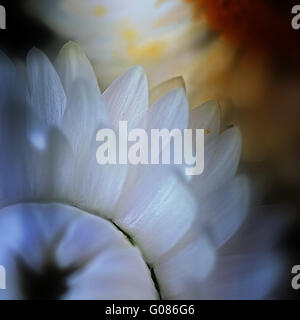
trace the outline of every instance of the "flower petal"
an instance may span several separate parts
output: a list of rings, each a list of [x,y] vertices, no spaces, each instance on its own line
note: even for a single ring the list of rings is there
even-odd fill
[[[185,91],[185,85],[183,77],[179,76],[181,77],[176,77],[168,80],[158,85],[151,89],[149,98],[150,102],[150,107],[169,92],[175,89],[180,88],[184,89]]]
[[[178,248],[174,248],[160,259],[155,265],[154,270],[157,277],[162,294],[164,299],[188,299],[192,287],[197,286],[201,286],[201,282],[206,278],[212,269],[215,261],[215,250],[212,244],[206,236],[198,236],[197,238]]]
[[[29,203],[6,207],[1,210],[0,219],[1,230],[0,235],[0,255],[1,261],[7,269],[11,283],[7,283],[9,289],[3,297],[23,298],[22,280],[24,276],[22,272],[22,262],[38,273],[42,271],[49,257],[53,258],[53,262],[61,267],[72,267],[76,270],[69,278],[69,288],[64,299],[79,299],[86,296],[95,299],[114,299],[118,298],[136,299],[140,298],[155,299],[157,294],[150,272],[138,249],[133,247],[123,234],[109,222],[86,213],[74,207],[58,204],[33,204]],[[92,229],[92,236],[88,238],[85,232],[88,225],[89,233]],[[15,278],[11,279],[11,273]]]
[[[73,84],[72,89],[70,89],[68,99],[69,99],[67,108],[62,121],[62,129],[63,131],[71,142],[75,156],[79,158],[89,152],[90,145],[95,141],[97,132],[100,128],[108,128],[108,118],[104,100],[99,91],[99,89],[94,89],[89,86],[89,82],[75,81]]]
[[[207,132],[205,142],[207,144],[214,138],[218,136],[220,129],[220,118],[221,120],[220,112],[220,108],[218,102],[213,100],[214,101],[209,101],[194,109],[190,113],[190,119],[189,128],[194,129],[205,129]]]
[[[152,170],[140,178],[132,190],[126,190],[122,196],[117,208],[118,213],[115,222],[132,237],[141,248],[147,260],[152,263],[177,243],[192,225],[195,218],[197,208],[195,200],[187,186],[176,174],[166,171],[163,173],[159,170]]]
[[[3,249],[8,248],[13,256],[16,258],[21,258],[29,266],[34,270],[38,270],[42,267],[45,251],[55,239],[57,235],[63,231],[66,225],[76,214],[76,209],[66,206],[55,204],[39,204],[28,203],[24,204],[20,204],[7,207],[1,210],[0,220],[1,232],[2,236],[0,238],[1,246]]]
[[[250,200],[250,190],[248,181],[246,177],[241,176],[232,180],[201,204],[199,210],[200,215],[205,215],[208,221],[210,229],[215,245],[218,247],[222,246],[226,241],[232,237],[244,221],[246,217]]]
[[[35,201],[58,201],[58,200],[63,202],[67,201],[68,192],[71,192],[72,180],[74,173],[74,155],[69,142],[66,138],[57,128],[53,128],[44,133],[38,132],[34,134],[42,135],[39,137],[44,145],[44,148],[40,149],[33,145],[26,153],[26,159],[28,178],[29,198],[26,200]]]
[[[93,68],[86,55],[79,45],[73,42],[69,42],[62,48],[56,60],[55,66],[59,75],[65,90],[67,96],[69,96],[73,88],[74,82],[80,81],[88,83],[89,87],[100,95],[100,92],[97,80]]]
[[[56,250],[56,258],[58,263],[63,269],[75,265],[79,265],[93,258],[102,251],[107,249],[109,247],[115,247],[120,246],[124,247],[128,246],[128,241],[121,232],[115,232],[116,228],[112,224],[105,220],[89,214],[81,214],[72,221],[66,229]]]
[[[147,109],[149,104],[148,95],[148,85],[145,71],[140,67],[135,67],[130,69],[112,83],[110,87],[103,93],[108,106],[108,109],[113,128],[118,128],[119,124],[119,121],[126,120],[128,121],[128,131],[136,127],[144,113]]]
[[[74,173],[74,180],[72,180],[73,187],[69,189],[69,197],[74,205],[74,203],[80,207],[110,219],[114,217],[115,213],[115,207],[123,190],[124,185],[127,173],[127,166],[125,165],[113,164],[99,165],[96,158],[96,154],[98,146],[95,140],[90,146],[88,153],[83,155],[82,159],[76,159]]]
[[[185,92],[183,88],[178,88],[180,89],[175,89],[169,92],[155,103],[148,111],[146,117],[149,131],[152,129],[166,129],[170,130],[174,129],[178,129],[182,130],[188,128],[189,114],[189,107],[187,98]]]
[[[157,299],[157,294],[151,278],[150,272],[137,249],[129,248],[110,248],[110,250],[106,250],[93,259],[83,270],[72,276],[68,283],[70,291],[63,299],[90,300],[134,300],[141,299],[146,300],[150,299],[152,300]]]
[[[215,191],[235,175],[239,162],[241,153],[242,143],[241,134],[238,128],[232,128],[227,130],[219,137],[213,140],[205,149],[205,167],[202,175],[194,176],[190,182],[191,186],[196,193],[199,200],[206,198],[210,193]]]
[[[66,96],[60,79],[56,71],[47,57],[39,49],[33,49],[28,53],[27,60],[27,64],[29,87],[28,103],[40,119],[43,125],[50,126],[56,125],[60,122],[66,106]]]

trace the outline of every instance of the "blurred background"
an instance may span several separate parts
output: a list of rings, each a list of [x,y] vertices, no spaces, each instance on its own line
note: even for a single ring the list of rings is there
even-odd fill
[[[247,173],[252,178],[259,206],[270,208],[270,214],[292,215],[293,223],[278,246],[282,247],[288,258],[286,278],[278,290],[277,297],[299,299],[300,292],[294,291],[290,287],[292,265],[300,264],[300,31],[296,31],[291,28],[291,9],[297,1],[283,0],[158,0],[153,8],[138,7],[131,17],[129,8],[116,7],[113,0],[110,8],[127,17],[126,24],[121,24],[121,34],[115,20],[98,7],[96,12],[98,16],[106,15],[105,24],[110,23],[109,27],[104,28],[98,20],[94,22],[89,16],[89,11],[72,12],[70,6],[71,0],[53,1],[12,0],[0,2],[5,6],[7,13],[7,30],[0,30],[1,50],[15,59],[24,59],[28,50],[34,46],[39,47],[53,57],[67,40],[76,40],[81,44],[93,61],[99,80],[106,86],[115,77],[132,65],[141,64],[146,68],[150,76],[150,82],[153,86],[171,77],[183,75],[192,108],[210,99],[218,99],[222,108],[223,126],[240,125],[243,135],[244,147],[240,171]],[[76,37],[81,26],[83,22],[94,32]],[[37,4],[44,5],[46,1],[50,4],[49,11],[43,12]],[[97,38],[105,40],[103,48],[94,45]],[[121,56],[113,56],[117,52],[122,52]],[[56,22],[58,18],[62,20],[61,24]],[[106,38],[113,39],[108,43]]]

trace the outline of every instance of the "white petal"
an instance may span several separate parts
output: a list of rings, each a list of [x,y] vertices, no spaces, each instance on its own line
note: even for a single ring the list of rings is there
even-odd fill
[[[200,236],[181,247],[175,248],[163,256],[154,267],[155,274],[158,280],[162,295],[164,299],[188,299],[192,287],[198,284],[200,287],[202,282],[212,270],[215,260],[215,250],[213,246],[206,236]]]
[[[126,120],[128,121],[128,130],[136,127],[144,113],[147,109],[149,104],[148,95],[148,85],[145,71],[140,67],[134,67],[126,72],[120,77],[112,83],[110,87],[103,93],[108,106],[108,109],[113,128],[118,128],[119,124],[119,121]]]
[[[58,130],[52,130],[49,135],[47,149],[43,156],[45,159],[41,163],[41,171],[37,171],[38,177],[47,182],[46,199],[51,200],[66,202],[84,209],[90,212],[100,213],[104,215],[113,211],[114,204],[116,203],[121,192],[126,175],[126,167],[110,165],[100,166],[96,160],[96,152],[97,148],[95,140],[89,147],[88,152],[74,156],[74,153],[67,140],[60,134]]]
[[[104,100],[99,91],[99,89],[94,89],[89,86],[89,82],[75,81],[69,92],[69,96],[68,105],[62,121],[62,129],[71,142],[75,156],[80,158],[88,152],[91,144],[95,141],[96,137],[97,131],[103,127],[108,128],[108,118],[105,105]]]
[[[23,199],[26,194],[26,173],[24,170],[25,165],[24,160],[27,145],[26,140],[26,134],[24,131],[24,126],[18,126],[18,124],[10,121],[2,113],[0,120],[0,146],[3,151],[0,155],[0,177],[1,181],[0,192],[0,206],[4,206]],[[16,117],[22,114],[15,113]]]
[[[214,194],[207,199],[200,205],[199,214],[205,216],[208,220],[210,230],[214,240],[215,245],[219,247],[223,245],[226,241],[232,237],[244,221],[246,217],[250,200],[250,193],[249,184],[247,178],[242,176],[234,179],[228,183]]]
[[[68,43],[61,51],[57,59],[57,68],[62,80],[68,99],[67,108],[63,118],[62,127],[67,136],[72,143],[73,149],[76,157],[80,157],[88,151],[89,143],[95,140],[96,132],[103,126],[108,127],[108,116],[104,100],[100,92],[96,78],[91,65],[86,56],[79,46],[74,43]]]
[[[18,258],[22,258],[22,260],[30,265],[34,270],[38,270],[42,264],[44,244],[41,239],[36,227],[37,222],[35,218],[35,206],[29,204],[27,205],[16,205],[7,207],[1,210],[0,218],[1,234],[0,240],[1,246],[1,251],[3,252],[7,251],[7,254],[12,255],[14,262]]]
[[[77,45],[69,43],[62,51],[58,59],[59,70],[62,72],[64,85],[68,93],[68,104],[67,109],[63,118],[62,127],[67,136],[71,142],[75,159],[72,178],[67,198],[76,204],[91,211],[104,214],[104,215],[111,214],[121,192],[124,182],[126,174],[126,166],[112,166],[114,165],[100,166],[96,160],[96,153],[98,146],[96,143],[96,134],[99,129],[110,127],[107,111],[104,99],[101,94],[95,77],[92,68],[85,55]]]
[[[81,271],[71,277],[69,281],[70,293],[65,296],[64,299],[114,300],[118,300],[157,299],[157,294],[151,278],[150,272],[137,249],[129,248],[112,249],[104,251]]]
[[[219,133],[220,127],[220,120],[221,118],[219,105],[217,101],[209,101],[194,109],[190,113],[190,119],[189,128],[194,129],[206,129],[207,133],[205,139],[205,143],[210,143],[211,139],[217,137]]]
[[[88,153],[85,153],[82,158],[75,162],[74,176],[72,182],[72,186],[69,190],[69,199],[81,208],[86,208],[88,211],[96,213],[111,219],[115,214],[115,206],[122,192],[126,177],[127,171],[127,165],[114,165],[110,164],[104,165],[99,165],[96,158],[96,154],[98,146],[96,141],[89,146]]]
[[[148,261],[153,263],[160,256],[174,246],[187,231],[193,223],[197,209],[195,200],[190,191],[177,175],[166,171],[162,173],[160,170],[152,170],[151,172],[141,177],[132,190],[123,194],[119,204],[117,217],[115,221],[122,229],[126,231],[141,248]]]
[[[70,223],[78,216],[82,213],[77,209],[73,207],[54,203],[48,204],[38,204],[36,209],[35,209],[33,218],[36,220],[35,227],[37,228],[40,235],[40,241],[44,241],[44,243],[48,245],[54,242],[55,243],[56,238],[65,232],[65,230]],[[33,210],[35,205],[32,205]]]
[[[74,83],[79,80],[82,82],[86,82],[91,89],[92,90],[100,94],[100,92],[96,77],[93,68],[86,55],[79,45],[73,42],[69,42],[63,47],[58,56],[55,65],[65,90],[67,96],[69,96],[71,90],[72,90]]]
[[[59,77],[54,67],[44,53],[37,49],[33,49],[28,53],[27,60],[27,64],[29,87],[29,92],[28,103],[40,119],[44,125],[57,125],[60,121],[64,112],[66,104],[66,97]]]
[[[47,150],[40,152],[28,153],[29,164],[35,163],[34,167],[29,166],[30,177],[30,200],[40,199],[66,202],[84,209],[90,212],[94,212],[111,218],[114,212],[114,206],[117,202],[122,191],[126,176],[127,167],[119,165],[106,165],[100,166],[96,160],[96,154],[97,146],[95,141],[89,145],[89,150],[82,154],[77,154],[76,158],[72,149],[67,139],[56,129],[52,129],[48,134],[47,143]]]
[[[3,298],[22,298],[22,290],[19,276],[24,276],[19,268],[20,259],[36,272],[40,272],[47,261],[48,254],[53,253],[54,260],[60,267],[76,267],[76,272],[69,279],[70,286],[65,298],[70,299],[89,297],[95,299],[114,299],[118,298],[136,299],[140,298],[153,299],[157,297],[157,293],[149,269],[143,259],[139,250],[133,247],[123,233],[109,222],[86,213],[73,207],[59,204],[32,204],[28,203],[8,207],[1,210],[0,217],[0,262],[4,264],[9,274],[7,285],[9,289]],[[86,234],[87,229],[91,233]]]
[[[25,159],[25,155],[28,150],[27,134],[29,121],[31,116],[26,104],[26,86],[23,78],[18,73],[19,71],[11,61],[0,51],[0,79],[1,83],[0,94],[0,147],[2,151],[0,155],[0,179],[2,183],[0,189],[0,207],[24,199],[27,192],[27,176],[24,169],[26,165]]]
[[[40,133],[45,145],[45,148],[40,150],[37,148],[32,146],[27,151],[26,156],[26,160],[28,176],[28,190],[29,196],[27,200],[34,201],[38,200],[39,201],[43,200],[46,201],[59,200],[63,202],[67,201],[67,190],[69,193],[72,185],[72,177],[74,173],[74,159],[72,150],[69,142],[63,134],[56,128],[48,131],[46,134]]]
[[[92,215],[85,214],[81,214],[70,224],[68,225],[56,251],[56,258],[58,263],[63,269],[77,264],[84,263],[98,254],[110,247],[128,247],[128,241],[121,232],[115,232],[116,230],[112,223]]]
[[[151,138],[151,129],[167,129],[171,133],[173,129],[180,130],[183,140],[183,130],[187,128],[189,119],[189,107],[187,98],[183,88],[178,88],[171,91],[161,98],[153,105],[149,109],[142,120],[139,127],[147,129],[148,137]],[[185,169],[185,166],[181,164],[175,164],[174,157],[175,159],[175,154],[178,155],[178,149],[175,149],[174,139],[170,138],[170,140],[166,138],[166,143],[159,146],[160,159],[162,159],[161,155],[168,147],[170,151],[170,164],[182,174]],[[151,155],[151,142],[148,145],[148,154]],[[183,153],[180,155],[181,159],[185,159]],[[182,147],[182,152],[185,150]]]
[[[197,194],[199,200],[207,197],[210,193],[215,191],[235,175],[240,159],[242,144],[241,134],[238,128],[232,128],[225,131],[221,136],[216,138],[207,146],[205,146],[205,163],[204,172],[198,176],[193,176],[191,183],[192,188]]]
[[[170,130],[173,129],[178,129],[182,130],[188,128],[189,114],[189,107],[187,98],[184,89],[181,88],[172,90],[154,104],[149,110],[146,115],[147,119],[148,129],[161,129],[165,128]]]
[[[0,154],[0,178],[2,182],[0,190],[0,206],[3,206],[23,200],[28,196],[28,192],[30,188],[30,181],[31,177],[28,171],[33,168],[33,163],[27,161],[27,156],[30,155],[32,150],[27,137],[28,134],[27,121],[31,118],[23,104],[16,103],[15,101],[10,101],[10,103],[3,105],[0,109],[0,144],[1,150],[6,150]]]
[[[152,105],[169,92],[177,88],[181,88],[185,90],[185,86],[184,79],[181,77],[176,77],[171,79],[170,79],[158,85],[151,89],[149,98],[150,100],[150,105]]]

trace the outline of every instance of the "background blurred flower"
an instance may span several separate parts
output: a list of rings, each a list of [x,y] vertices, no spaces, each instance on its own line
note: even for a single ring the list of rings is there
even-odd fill
[[[184,90],[175,79],[156,88],[149,95],[153,104],[149,110],[147,78],[141,67],[130,69],[101,94],[92,68],[85,55],[77,45],[70,43],[63,48],[56,61],[56,70],[42,51],[34,49],[28,54],[26,67],[21,65],[16,68],[4,55],[1,59],[1,76],[5,85],[1,90],[1,148],[6,151],[0,158],[1,175],[0,252],[1,263],[8,269],[8,290],[1,292],[2,298],[29,298],[38,297],[76,299],[126,299],[153,298],[175,299],[211,297],[212,292],[204,290],[208,276],[218,264],[218,251],[225,246],[245,220],[250,197],[247,179],[236,175],[241,149],[240,131],[233,127],[220,135],[220,114],[216,103],[211,102],[190,112]],[[206,151],[206,165],[203,175],[187,179],[177,167],[161,167],[109,165],[100,167],[96,161],[96,132],[101,128],[115,128],[120,119],[128,121],[129,128],[139,127],[142,122],[148,128],[207,128]],[[212,294],[217,298],[230,298],[241,292],[251,292],[250,298],[265,298],[279,278],[282,262],[268,244],[262,254],[268,256],[273,268],[259,269],[260,277],[254,272],[247,274],[247,282],[241,273],[241,279],[234,281],[234,289],[227,285],[228,275],[219,279],[215,286],[223,289]],[[239,246],[234,258],[227,254],[226,270],[232,275],[232,268],[239,268],[239,260],[244,258],[243,246]],[[249,269],[255,271],[257,259],[255,252],[247,261]],[[165,89],[173,86],[172,90],[165,94]]]
[[[191,31],[196,27],[191,24],[193,13],[191,6],[180,0],[147,0],[143,1],[133,0],[118,1],[114,0],[87,1],[73,0],[65,0],[63,1],[37,1],[32,4],[31,11],[36,13],[46,23],[60,35],[68,39],[76,40],[86,51],[94,66],[102,87],[106,87],[118,76],[129,68],[137,64],[141,65],[146,69],[151,86],[155,85],[165,80],[182,74],[194,53],[189,51],[198,42],[199,34]]]

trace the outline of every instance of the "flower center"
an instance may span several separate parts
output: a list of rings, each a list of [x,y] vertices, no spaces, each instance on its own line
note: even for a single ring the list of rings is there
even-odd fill
[[[124,234],[110,222],[73,207],[56,203],[46,204],[27,203],[10,206],[0,210],[0,265],[5,267],[7,274],[7,290],[0,291],[0,298],[11,299],[157,299],[158,295],[152,275],[139,250],[133,246]]]

